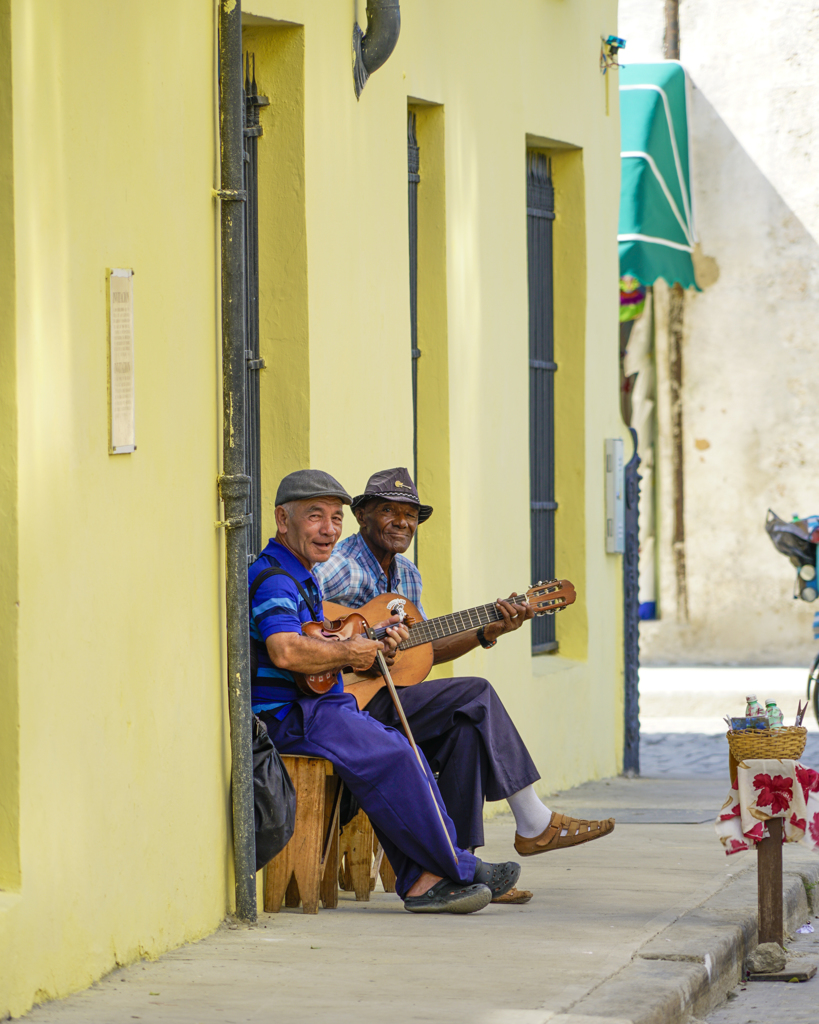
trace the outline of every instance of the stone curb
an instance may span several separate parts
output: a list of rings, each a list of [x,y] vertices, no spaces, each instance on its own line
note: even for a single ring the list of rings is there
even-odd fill
[[[757,946],[757,873],[751,864],[715,894],[681,916],[642,947],[629,964],[561,1014],[560,1022],[584,1024],[584,1018],[594,1018],[606,1024],[683,1024],[692,1016],[702,1018],[716,1008],[742,979],[743,960]],[[813,914],[819,914],[819,858],[806,849],[787,849],[783,885],[785,933],[789,936]]]

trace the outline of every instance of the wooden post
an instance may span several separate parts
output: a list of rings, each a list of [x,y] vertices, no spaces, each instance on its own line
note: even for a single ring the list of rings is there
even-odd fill
[[[665,59],[679,60],[680,56],[679,6],[679,0],[665,0],[665,22],[664,53]]]
[[[757,844],[758,862],[758,943],[774,942],[782,946],[784,938],[783,929],[782,835],[783,822],[781,818],[772,818],[767,821],[769,836]]]
[[[782,859],[783,820],[779,818],[772,818],[767,821],[768,837],[757,844],[758,890],[758,943],[775,942],[784,946]],[[738,763],[729,749],[729,770],[732,787],[737,780]]]
[[[672,487],[674,502],[673,552],[674,556],[677,593],[677,622],[688,623],[687,576],[685,553],[683,409],[683,323],[685,299],[685,291],[679,283],[675,283],[669,292],[669,316],[668,327],[670,400],[671,422]]]

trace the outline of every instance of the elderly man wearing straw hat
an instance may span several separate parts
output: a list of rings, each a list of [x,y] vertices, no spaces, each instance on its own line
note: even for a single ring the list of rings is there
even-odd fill
[[[431,679],[400,689],[400,699],[414,735],[438,778],[438,785],[462,848],[473,849],[484,845],[483,801],[507,800],[516,820],[515,849],[522,857],[563,848],[603,837],[614,829],[614,820],[582,821],[551,811],[535,793],[534,784],[541,777],[500,698],[487,680],[476,677]],[[421,611],[422,581],[417,567],[404,555],[411,545],[418,527],[432,515],[433,509],[421,502],[408,469],[399,466],[372,474],[363,493],[354,498],[351,506],[359,525],[359,533],[337,544],[330,558],[314,569],[325,599],[356,609],[383,593],[397,593],[411,600]],[[477,647],[493,648],[500,637],[519,628],[534,615],[530,606],[514,602],[514,597],[496,602],[503,618],[484,627],[433,641],[434,664],[449,662]],[[383,724],[397,728],[398,718],[387,691],[381,687],[365,706],[366,711]],[[528,902],[532,894],[515,889],[495,900],[504,903]]]

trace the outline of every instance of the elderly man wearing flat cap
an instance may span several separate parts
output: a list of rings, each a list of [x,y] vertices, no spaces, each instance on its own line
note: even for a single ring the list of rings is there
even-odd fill
[[[366,812],[397,876],[396,888],[407,910],[418,913],[471,913],[484,908],[494,897],[513,889],[521,871],[516,863],[487,864],[458,845],[456,833],[426,759],[416,757],[404,734],[359,710],[354,697],[344,691],[339,669],[349,665],[361,672],[371,669],[378,650],[392,650],[409,634],[404,626],[388,625],[385,643],[357,636],[344,641],[330,642],[301,634],[302,623],[323,620],[322,590],[312,568],[327,561],[342,532],[343,506],[352,503],[347,491],[328,473],[306,469],[283,478],[276,497],[276,534],[248,570],[251,642],[254,667],[251,691],[253,711],[261,717],[275,746],[281,753],[325,757]],[[336,671],[336,684],[323,696],[305,695],[296,684],[294,673],[307,675]]]
[[[516,821],[515,850],[523,856],[560,849],[598,838],[613,831],[615,820],[581,821],[552,811],[538,798],[533,785],[541,777],[500,698],[486,679],[472,677],[427,680],[399,689],[401,703],[415,738],[438,777],[439,787],[462,847],[473,850],[484,844],[483,802],[507,799]],[[344,540],[315,571],[326,600],[357,609],[382,593],[397,593],[407,598],[421,610],[422,581],[418,569],[405,555],[419,526],[430,517],[434,509],[422,503],[407,468],[398,467],[372,474],[363,493],[354,498],[351,507],[361,528],[357,534]],[[492,648],[500,637],[519,628],[534,615],[530,605],[517,603],[512,598],[496,602],[503,618],[480,628],[433,641],[434,665],[450,661],[477,647]],[[383,724],[396,728],[399,718],[384,686],[365,705],[366,712]],[[531,893],[513,889],[497,895],[492,902],[521,903],[531,899]]]

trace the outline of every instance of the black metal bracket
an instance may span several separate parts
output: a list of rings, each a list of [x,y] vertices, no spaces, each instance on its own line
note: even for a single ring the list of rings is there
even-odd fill
[[[253,519],[252,513],[248,513],[242,516],[236,517],[223,521],[219,521],[215,523],[216,528],[235,529],[248,526],[252,523]]]

